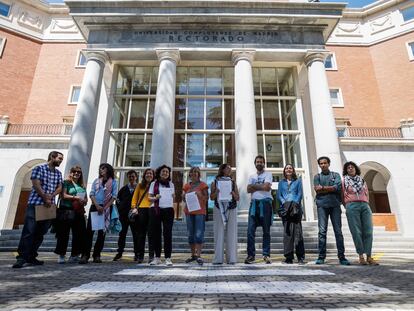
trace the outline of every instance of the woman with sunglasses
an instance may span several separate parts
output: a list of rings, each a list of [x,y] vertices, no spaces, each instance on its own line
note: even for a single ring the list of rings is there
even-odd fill
[[[54,252],[59,255],[58,263],[63,264],[67,261],[65,257],[69,239],[70,230],[72,230],[72,244],[71,255],[68,262],[72,263],[79,262],[80,256],[84,254],[85,248],[84,239],[86,235],[85,211],[84,207],[87,202],[86,190],[83,181],[82,171],[80,166],[75,166],[70,169],[70,173],[68,177],[63,183],[62,195],[57,215],[56,226],[57,230],[56,234],[57,238],[57,244]]]

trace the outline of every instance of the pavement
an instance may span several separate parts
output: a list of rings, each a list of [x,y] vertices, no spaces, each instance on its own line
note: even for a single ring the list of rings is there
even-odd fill
[[[195,264],[183,264],[188,254],[173,254],[174,267],[150,266],[133,262],[131,254],[125,254],[121,261],[113,262],[114,253],[103,253],[103,264],[58,264],[56,255],[52,253],[41,253],[39,259],[45,260],[44,266],[30,266],[20,269],[12,269],[15,253],[3,252],[0,256],[0,310],[8,311],[95,310],[107,311],[182,310],[276,310],[310,310],[354,311],[361,310],[414,310],[414,255],[401,258],[396,254],[377,254],[377,258],[380,262],[380,266],[362,266],[355,264],[348,266],[339,266],[336,258],[329,257],[326,265],[314,265],[315,258],[309,256],[307,265],[283,265],[281,256],[272,256],[272,265],[266,265],[259,257],[254,265],[244,265],[241,256],[237,265],[211,265],[211,256],[205,256],[206,264],[201,267]],[[348,259],[356,263],[356,256],[348,255]]]

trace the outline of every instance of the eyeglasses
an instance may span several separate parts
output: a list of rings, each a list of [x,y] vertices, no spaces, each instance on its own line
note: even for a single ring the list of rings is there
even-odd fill
[[[82,172],[80,171],[74,171],[71,173],[76,174],[82,174]]]

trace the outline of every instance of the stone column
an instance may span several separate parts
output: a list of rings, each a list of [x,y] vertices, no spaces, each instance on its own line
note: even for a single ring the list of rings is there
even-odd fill
[[[414,122],[413,118],[407,118],[409,119],[404,119],[400,120],[400,127],[402,135],[403,138],[412,139],[414,138]]]
[[[151,167],[155,169],[160,165],[165,164],[172,167],[173,161],[174,133],[175,111],[175,98],[176,76],[176,68],[180,59],[179,50],[177,49],[157,49],[156,52],[160,63],[159,68],[154,116],[154,123],[152,136],[151,159]]]
[[[258,152],[257,144],[256,121],[253,82],[252,67],[255,50],[234,50],[232,53],[232,60],[235,67],[234,77],[235,77],[234,85],[235,91],[235,132],[236,154],[237,182],[240,194],[240,209],[248,210],[250,202],[250,196],[247,192],[247,186],[249,175],[253,174],[256,170],[254,164],[254,159]]]
[[[335,122],[333,109],[330,100],[330,94],[324,63],[327,54],[320,52],[313,53],[309,53],[305,58],[305,63],[308,69],[308,78],[312,116],[316,150],[316,157],[327,156],[331,159],[331,164],[330,169],[341,174],[342,170],[340,151],[336,126]]]
[[[91,157],[94,140],[95,129],[97,121],[97,116],[103,73],[108,57],[104,51],[86,51],[87,62],[83,80],[81,87],[80,95],[75,116],[69,147],[66,167],[65,168],[65,174],[67,175],[71,167],[78,164],[82,167],[85,185],[88,177]]]

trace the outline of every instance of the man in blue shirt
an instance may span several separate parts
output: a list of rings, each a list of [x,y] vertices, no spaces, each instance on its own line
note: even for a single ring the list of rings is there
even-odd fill
[[[57,151],[52,151],[49,154],[47,163],[38,166],[34,168],[31,175],[32,185],[32,189],[28,201],[28,206],[26,210],[24,226],[22,232],[17,252],[18,252],[17,260],[12,268],[22,268],[25,264],[38,265],[43,265],[44,262],[37,259],[38,254],[37,251],[43,241],[43,237],[47,232],[51,224],[51,220],[36,221],[35,208],[38,205],[44,205],[48,207],[55,204],[55,196],[61,192],[62,188],[62,173],[57,170],[63,160],[63,154]]]
[[[330,217],[335,235],[337,249],[339,261],[341,265],[350,265],[349,261],[345,258],[345,250],[343,237],[341,227],[342,227],[341,220],[341,178],[339,173],[329,171],[330,163],[330,158],[323,156],[317,159],[318,164],[322,172],[314,176],[314,188],[316,192],[316,201],[318,216],[318,225],[319,229],[318,238],[318,244],[319,256],[315,263],[318,264],[324,264],[326,256],[326,239],[328,223],[328,218]]]

